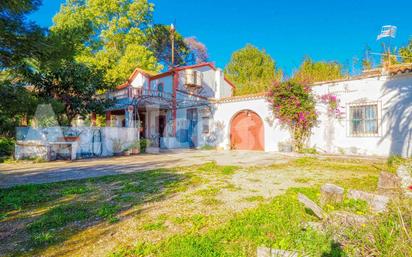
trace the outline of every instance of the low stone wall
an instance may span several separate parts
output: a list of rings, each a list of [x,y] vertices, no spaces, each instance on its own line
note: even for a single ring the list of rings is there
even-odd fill
[[[39,158],[45,160],[49,160],[49,147],[41,142],[42,141],[29,140],[24,142],[22,141],[17,141],[15,147],[15,157],[17,160],[33,158]]]
[[[133,144],[139,139],[139,131],[135,128],[99,127],[51,127],[47,128],[19,128],[17,134],[17,141],[15,149],[15,159],[41,158],[45,160],[66,159],[76,159],[111,156],[125,150]]]

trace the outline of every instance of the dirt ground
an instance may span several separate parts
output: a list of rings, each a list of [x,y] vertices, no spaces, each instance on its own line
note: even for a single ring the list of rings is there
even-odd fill
[[[195,165],[213,161],[220,165],[233,165],[242,166],[265,165],[278,162],[283,162],[294,157],[293,153],[289,155],[276,153],[239,151],[215,151],[193,150],[174,150],[155,154],[146,154],[134,156],[115,157],[96,159],[87,159],[75,161],[61,161],[42,163],[26,163],[0,164],[0,187],[8,187],[20,184],[53,182],[103,176],[110,175],[123,174],[159,168],[166,168]]]
[[[115,174],[125,174],[157,168],[165,168],[189,166],[176,171],[184,175],[195,173],[195,178],[188,188],[140,205],[131,206],[117,215],[120,220],[114,223],[106,222],[90,222],[80,229],[77,225],[76,231],[59,244],[52,245],[35,254],[41,256],[105,256],[121,247],[133,246],[137,241],[156,242],[187,230],[207,230],[226,222],[236,213],[255,206],[285,192],[289,187],[299,187],[315,185],[347,178],[377,177],[378,171],[343,170],[338,171],[334,169],[288,165],[298,156],[267,153],[198,151],[180,151],[180,152],[94,160],[32,164],[1,165],[1,186],[5,187],[28,182],[37,183],[58,181]],[[0,247],[13,252],[13,244],[20,244],[13,237],[13,228],[26,226],[30,219],[14,223],[0,223],[0,233],[10,234],[3,237]],[[119,196],[118,190],[122,185],[113,181],[109,186],[97,184],[92,185],[110,201]],[[216,174],[216,166],[211,166],[199,171],[196,165],[213,161],[220,165],[233,165],[239,168]],[[27,216],[41,214],[43,210],[32,210],[19,216]],[[130,198],[138,195],[127,193]],[[375,161],[382,162],[382,158]],[[82,201],[81,197],[75,201]]]
[[[109,175],[124,174],[159,168],[167,168],[188,166],[200,164],[213,161],[220,165],[232,165],[244,167],[269,165],[275,163],[283,163],[300,156],[292,153],[281,153],[245,151],[225,151],[203,150],[175,150],[154,154],[146,154],[134,156],[115,157],[96,159],[88,159],[73,161],[61,161],[42,163],[26,163],[0,164],[0,188],[10,187],[15,185],[33,183],[35,184],[79,179]],[[382,160],[382,158],[372,157],[364,157],[361,159],[372,160],[377,159]],[[353,157],[347,156],[331,156],[334,158],[340,158],[344,159]]]

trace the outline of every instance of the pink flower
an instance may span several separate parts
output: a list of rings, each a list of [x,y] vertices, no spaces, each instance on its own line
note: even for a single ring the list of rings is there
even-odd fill
[[[307,119],[305,119],[305,114],[301,112],[300,111],[298,120],[299,122],[303,122]]]
[[[407,187],[409,188],[408,189],[412,191],[412,185],[411,185]]]

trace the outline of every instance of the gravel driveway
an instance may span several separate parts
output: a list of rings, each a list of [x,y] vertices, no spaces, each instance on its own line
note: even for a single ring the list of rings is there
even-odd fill
[[[201,164],[207,162],[214,161],[221,165],[252,166],[257,165],[262,166],[280,162],[285,162],[294,156],[290,155],[275,153],[240,151],[216,151],[194,150],[175,150],[156,154],[146,154],[134,156],[115,157],[96,159],[90,159],[74,161],[60,161],[44,163],[30,163],[0,164],[0,188],[8,187],[21,184],[55,182],[60,181],[71,180],[110,175],[123,174],[159,168],[170,168],[180,166],[187,166]]]

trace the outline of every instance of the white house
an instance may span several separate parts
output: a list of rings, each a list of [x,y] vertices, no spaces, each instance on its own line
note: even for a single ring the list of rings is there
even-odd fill
[[[161,148],[201,147],[206,145],[215,146],[222,149],[256,150],[267,151],[285,151],[290,145],[290,134],[273,116],[270,105],[264,94],[258,94],[242,96],[233,96],[235,86],[225,78],[221,70],[216,68],[210,62],[191,66],[179,67],[160,74],[154,74],[137,68],[127,82],[119,87],[113,92],[108,93],[107,97],[116,97],[117,105],[106,113],[107,124],[111,126],[140,127],[141,137],[149,138],[153,143]],[[319,101],[317,105],[319,116],[319,123],[314,129],[308,144],[323,153],[374,155],[386,156],[396,154],[412,156],[412,65],[394,66],[387,70],[373,70],[360,76],[343,80],[313,84],[312,90],[317,97],[327,94],[336,95],[341,115],[337,116],[329,113],[325,104]]]

